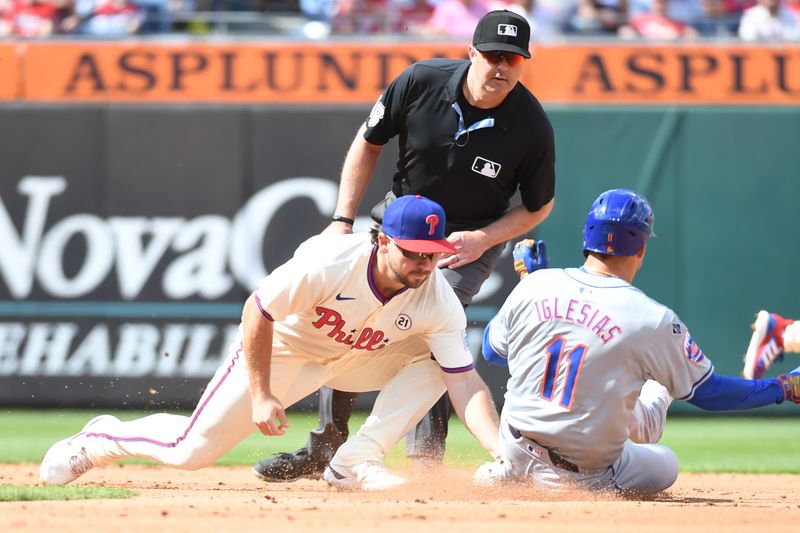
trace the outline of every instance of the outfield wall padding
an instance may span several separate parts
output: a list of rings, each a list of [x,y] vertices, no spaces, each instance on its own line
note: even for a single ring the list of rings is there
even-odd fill
[[[123,105],[117,104],[0,104],[0,395],[0,406],[192,407],[235,332],[243,301],[260,277],[286,260],[301,241],[324,228],[335,206],[338,177],[344,154],[370,106]],[[645,264],[635,284],[679,314],[719,373],[738,375],[754,313],[763,307],[789,316],[800,316],[796,206],[800,193],[800,107],[684,107],[548,106],[557,141],[557,188],[555,210],[534,236],[546,239],[552,267],[580,265],[582,221],[592,200],[606,188],[629,187],[646,194],[655,206],[657,237],[649,243]],[[467,311],[473,351],[479,353],[481,330],[516,282],[508,255],[485,290]],[[389,188],[397,147],[386,147],[359,213],[359,228],[366,229],[368,210]],[[501,404],[506,370],[478,365]],[[791,356],[775,370],[791,370],[800,359]]]

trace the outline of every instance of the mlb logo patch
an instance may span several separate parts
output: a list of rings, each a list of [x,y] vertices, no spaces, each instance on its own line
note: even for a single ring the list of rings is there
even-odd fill
[[[516,25],[508,24],[498,24],[498,35],[516,37],[518,30]]]
[[[529,445],[527,445],[528,452],[534,455],[535,457],[540,458],[543,456],[543,451],[539,448]]]
[[[680,334],[681,332],[681,328],[680,324],[676,323],[673,323],[672,326],[672,332],[675,334]]]
[[[484,176],[492,178],[496,178],[501,170],[501,165],[479,156],[475,158],[472,166],[472,170]]]
[[[469,341],[468,339],[467,332],[466,330],[462,330],[462,338],[463,346],[465,351],[469,351],[470,349]]]

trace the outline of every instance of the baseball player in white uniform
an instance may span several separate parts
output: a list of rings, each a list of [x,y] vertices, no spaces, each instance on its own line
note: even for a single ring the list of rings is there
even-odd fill
[[[617,189],[602,193],[591,207],[584,230],[585,264],[580,268],[536,270],[521,281],[486,328],[482,353],[488,361],[507,360],[510,376],[501,417],[500,446],[503,459],[482,465],[475,474],[476,481],[490,483],[505,479],[526,480],[548,486],[578,485],[590,488],[654,493],[670,487],[678,477],[678,459],[670,449],[658,444],[672,397],[709,410],[747,409],[789,400],[800,403],[800,369],[773,379],[752,380],[715,375],[713,367],[676,314],[631,285],[644,259],[647,238],[652,234],[653,211],[645,198],[629,190]]]
[[[462,306],[436,266],[442,255],[455,251],[445,239],[445,216],[440,204],[419,196],[404,196],[391,204],[384,217],[382,230],[368,234],[318,235],[299,246],[293,258],[263,279],[245,304],[238,336],[226,359],[211,380],[191,417],[160,413],[125,423],[107,414],[91,420],[80,432],[53,445],[41,462],[40,477],[47,484],[68,484],[94,466],[104,466],[126,457],[146,458],[181,469],[197,469],[210,464],[258,428],[264,435],[282,435],[289,424],[284,409],[325,385],[356,392],[380,390],[372,413],[362,429],[340,448],[324,475],[327,481],[338,488],[385,489],[404,482],[383,467],[383,457],[447,389],[462,420],[492,455],[497,456],[497,413],[485,384],[476,373],[466,339],[466,320]]]

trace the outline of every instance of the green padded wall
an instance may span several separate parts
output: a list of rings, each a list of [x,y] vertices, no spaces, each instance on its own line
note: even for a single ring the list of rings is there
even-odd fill
[[[556,206],[550,218],[537,230],[537,236],[547,240],[552,266],[571,266],[583,261],[580,251],[582,222],[593,199],[607,188],[626,187],[644,193],[654,205],[656,238],[650,242],[644,267],[634,283],[650,295],[679,313],[719,373],[738,376],[750,333],[749,326],[756,312],[762,308],[800,319],[800,281],[796,274],[800,260],[796,201],[800,198],[800,108],[730,107],[600,107],[552,106],[547,108],[556,132],[558,176]],[[800,357],[790,355],[771,375],[800,366]]]

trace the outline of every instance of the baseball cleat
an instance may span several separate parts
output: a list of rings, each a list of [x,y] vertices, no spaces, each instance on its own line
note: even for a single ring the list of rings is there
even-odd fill
[[[253,468],[253,472],[258,478],[268,482],[288,482],[303,478],[318,479],[320,478],[328,462],[328,458],[321,459],[316,457],[304,447],[292,453],[281,452],[256,463]]]
[[[743,377],[750,379],[760,379],[774,363],[783,359],[783,333],[787,325],[792,322],[776,314],[761,310],[756,316],[755,322],[752,326],[753,331],[744,360]]]
[[[58,442],[51,446],[44,457],[40,466],[40,480],[47,485],[65,485],[75,480],[94,466],[87,454],[85,446],[85,435],[89,427],[104,419],[117,419],[110,415],[101,415],[92,419],[84,426],[80,432]]]
[[[390,473],[380,461],[367,461],[351,466],[330,465],[325,470],[323,476],[328,484],[340,490],[351,490],[378,491],[390,489],[400,486],[406,483],[405,479]]]

